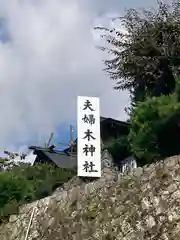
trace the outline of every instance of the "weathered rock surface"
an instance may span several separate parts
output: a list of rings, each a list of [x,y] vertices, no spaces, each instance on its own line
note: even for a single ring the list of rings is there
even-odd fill
[[[0,226],[0,240],[25,240],[25,236],[33,209],[36,206],[34,215],[27,239],[32,240],[89,240],[93,239],[102,240],[176,240],[180,240],[180,156],[176,156],[167,159],[163,162],[137,169],[133,172],[127,175],[122,175],[108,168],[104,168],[102,178],[96,181],[85,184],[80,179],[76,178],[69,183],[65,185],[63,189],[57,189],[55,193],[51,196],[23,207],[18,216],[11,216],[8,224]]]

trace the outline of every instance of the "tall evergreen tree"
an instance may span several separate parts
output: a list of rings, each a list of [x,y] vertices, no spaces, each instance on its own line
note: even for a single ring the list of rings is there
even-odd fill
[[[135,104],[140,101],[144,101],[148,97],[164,95],[167,95],[174,91],[175,87],[175,78],[179,76],[180,60],[180,0],[174,0],[171,7],[158,0],[158,9],[149,9],[151,10],[144,9],[137,11],[134,9],[127,10],[124,16],[119,18],[121,25],[126,31],[119,31],[116,29],[109,29],[102,27],[95,28],[106,32],[102,34],[110,47],[101,47],[101,50],[108,50],[112,57],[112,58],[104,61],[106,67],[105,71],[110,74],[111,79],[116,80],[116,84],[115,89],[120,90],[129,90],[131,95],[132,104]]]

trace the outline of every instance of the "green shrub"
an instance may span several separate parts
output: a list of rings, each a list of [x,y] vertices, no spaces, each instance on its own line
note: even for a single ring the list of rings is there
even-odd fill
[[[4,172],[0,174],[0,209],[4,205],[13,200],[18,200],[16,201],[21,202],[26,201],[26,198],[30,198],[29,197],[33,198],[33,189],[32,185],[28,182],[26,178],[20,175],[19,176],[14,174],[10,172]]]
[[[153,162],[153,161],[180,153],[180,133],[179,129],[180,111],[180,104],[177,100],[177,94],[171,94],[173,95],[159,97],[150,99],[142,103],[139,103],[135,109],[132,115],[131,124],[132,124],[129,136],[129,140],[131,144],[131,150],[135,156],[140,160],[140,164],[144,164]]]
[[[128,137],[127,135],[124,135],[120,136],[120,137],[116,139],[112,139],[107,145],[107,149],[111,154],[113,158],[115,163],[118,164],[120,163],[120,161],[131,155],[129,146]]]
[[[31,185],[33,185],[35,199],[37,199],[45,197],[51,194],[54,189],[59,186],[60,186],[76,175],[76,170],[72,169],[64,169],[56,168],[50,165],[46,164],[40,164],[33,166],[26,164],[22,164],[18,167],[15,167],[11,170],[16,174],[21,175],[26,178]]]
[[[3,172],[1,173],[0,174],[0,218],[2,218],[11,214],[17,211],[17,206],[26,202],[30,199],[32,200],[33,198],[33,186],[28,182],[26,178],[20,175],[16,175],[11,172]]]
[[[45,197],[51,194],[55,189],[63,184],[69,180],[76,175],[76,169],[61,169],[55,168],[49,165],[43,164],[33,166],[26,164],[21,163],[19,166],[15,166],[5,172],[0,172],[0,221],[7,217],[11,214],[17,213],[17,210],[20,205]]]

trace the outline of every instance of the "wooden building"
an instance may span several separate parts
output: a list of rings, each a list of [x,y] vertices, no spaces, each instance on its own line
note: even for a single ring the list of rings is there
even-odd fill
[[[34,162],[34,165],[42,163],[49,164],[59,168],[64,168],[64,169],[76,167],[77,163],[76,156],[73,156],[71,155],[67,152],[55,150],[52,148],[45,148],[34,146],[30,146],[29,149],[32,150],[33,150],[33,152],[36,156],[36,158]]]
[[[124,135],[128,135],[130,127],[130,123],[113,119],[112,118],[100,117],[100,125],[101,137],[102,145],[106,146],[112,139],[117,139],[121,136]],[[73,152],[77,152],[77,138],[74,142],[73,147]],[[71,151],[70,150],[70,148],[68,148],[64,150],[67,152]]]
[[[71,168],[76,166],[77,164],[77,139],[76,139],[71,149],[67,148],[63,151],[58,151],[53,148],[53,144],[52,146],[48,148],[44,148],[35,146],[30,146],[29,149],[33,150],[35,155],[37,155],[34,164],[43,163],[48,163],[60,168]],[[102,147],[107,145],[106,144],[113,139],[119,138],[122,135],[127,135],[129,132],[130,123],[117,120],[110,118],[101,117],[100,120],[100,127],[101,133]]]
[[[122,121],[117,120],[110,118],[101,117],[100,119],[101,137],[103,144],[105,144],[112,140],[112,139],[116,139],[123,135],[128,135],[130,127],[130,123]]]

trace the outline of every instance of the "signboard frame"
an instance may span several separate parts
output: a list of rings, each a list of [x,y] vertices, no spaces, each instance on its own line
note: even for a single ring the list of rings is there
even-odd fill
[[[99,98],[95,97],[78,96],[77,103],[77,144],[78,148],[77,155],[77,164],[78,176],[83,177],[88,177],[101,178],[101,149],[100,126],[100,103]]]

